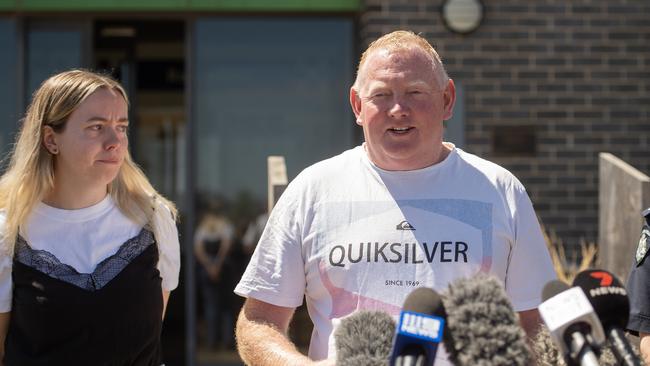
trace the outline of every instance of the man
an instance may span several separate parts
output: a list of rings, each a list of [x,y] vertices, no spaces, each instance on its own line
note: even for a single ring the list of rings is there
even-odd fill
[[[551,261],[529,198],[520,182],[503,168],[460,150],[450,143],[443,143],[443,121],[451,117],[455,99],[454,83],[446,74],[439,56],[426,40],[410,32],[396,31],[375,41],[362,56],[356,81],[350,92],[350,101],[358,124],[364,129],[364,144],[306,169],[290,184],[274,209],[247,270],[235,291],[247,299],[238,321],[237,333],[240,355],[250,365],[305,365],[317,360],[316,364],[333,364],[334,350],[333,331],[342,318],[360,309],[376,309],[397,315],[406,297],[415,287],[426,286],[442,291],[452,279],[474,275],[480,271],[492,273],[501,279],[526,329],[531,330],[539,324],[537,309],[543,285],[554,277]],[[314,325],[308,358],[298,353],[285,334],[294,310],[301,303],[304,295]]]
[[[630,317],[627,326],[631,333],[640,337],[640,351],[646,363],[650,365],[650,262],[647,258],[650,251],[650,207],[642,212],[645,219],[645,223],[642,229],[637,249],[635,253],[635,261],[629,276],[627,286],[630,302]]]

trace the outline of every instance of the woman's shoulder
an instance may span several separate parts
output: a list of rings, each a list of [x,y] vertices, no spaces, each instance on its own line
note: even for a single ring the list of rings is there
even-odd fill
[[[151,197],[154,214],[158,219],[167,220],[175,223],[176,219],[176,210],[172,203],[166,199],[165,199],[158,195],[152,195]]]

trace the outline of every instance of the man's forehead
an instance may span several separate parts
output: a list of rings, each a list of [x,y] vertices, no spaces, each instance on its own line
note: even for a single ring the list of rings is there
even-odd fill
[[[404,47],[389,49],[391,48],[384,48],[375,50],[369,54],[365,66],[369,66],[374,63],[378,63],[394,65],[399,65],[413,63],[424,63],[432,66],[433,62],[432,57],[423,50],[417,47],[414,46],[410,47]]]
[[[418,79],[429,82],[436,79],[436,75],[435,68],[430,58],[426,55],[424,51],[416,49],[412,50],[377,50],[370,55],[363,70],[367,82],[378,81],[384,80],[388,81],[393,78],[402,77]]]

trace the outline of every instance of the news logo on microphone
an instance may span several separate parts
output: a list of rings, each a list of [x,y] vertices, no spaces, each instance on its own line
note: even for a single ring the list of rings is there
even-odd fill
[[[435,361],[437,350],[442,340],[446,314],[440,295],[434,290],[423,286],[412,291],[405,299],[395,334],[389,365],[394,366],[432,366]]]
[[[441,342],[445,322],[444,318],[425,314],[406,311],[403,311],[400,316],[397,332],[402,335],[418,338],[425,341],[438,343]]]

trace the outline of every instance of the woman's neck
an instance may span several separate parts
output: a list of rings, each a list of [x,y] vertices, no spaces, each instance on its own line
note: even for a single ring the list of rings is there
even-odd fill
[[[56,208],[71,210],[84,208],[92,206],[100,202],[106,197],[107,193],[106,187],[100,187],[97,189],[88,189],[82,190],[70,188],[66,189],[55,184],[55,187],[43,197],[43,203]]]

